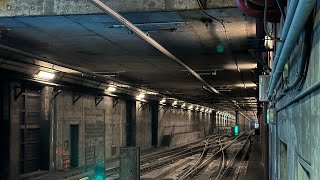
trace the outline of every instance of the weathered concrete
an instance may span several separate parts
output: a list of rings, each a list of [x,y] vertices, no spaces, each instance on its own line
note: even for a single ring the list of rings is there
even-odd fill
[[[202,112],[192,111],[186,111],[179,109],[168,107],[163,107],[159,113],[159,142],[162,142],[164,136],[172,135],[172,140],[170,144],[173,147],[188,143],[199,139],[210,133],[210,129],[214,129],[215,115],[210,114]],[[211,130],[212,134],[213,130]]]
[[[92,14],[99,13],[103,12],[99,9],[88,0],[67,0],[69,1],[61,0],[27,0],[29,1],[21,0],[0,0],[0,17],[20,16],[57,15],[82,14]],[[157,11],[165,11],[188,10],[199,9],[198,3],[194,0],[103,0],[106,4],[115,10],[121,12],[134,12]],[[207,0],[205,4],[207,8],[216,8],[231,7],[235,7],[233,0]]]
[[[73,105],[73,94],[68,92],[63,92],[56,98],[57,107],[55,115],[58,123],[57,132],[57,169],[63,169],[69,166],[63,162],[65,156],[69,157],[70,150],[68,146],[70,138],[69,126],[72,124],[79,124],[80,131],[79,134],[79,166],[90,165],[95,161],[100,160],[106,160],[119,155],[119,148],[124,146],[125,138],[125,101],[120,101],[117,105],[113,106],[113,99],[110,97],[105,97],[98,106],[95,106],[95,96],[83,96]],[[112,156],[112,146],[116,147],[116,153]]]
[[[151,121],[152,123],[151,116],[151,109],[150,104],[145,104],[141,102],[136,102],[136,146],[140,147],[141,149],[142,150],[149,149],[152,147],[151,138],[152,140],[151,131]]]
[[[20,172],[20,140],[20,129],[22,104],[21,102],[22,98],[20,95],[20,97],[16,99],[15,97],[15,93],[14,88],[17,87],[21,87],[21,84],[17,83],[11,83],[10,86],[10,164],[9,171],[10,169],[9,175],[9,179],[18,179]]]
[[[318,90],[294,104],[277,113],[278,142],[271,142],[278,145],[277,156],[284,154],[284,150],[279,148],[279,141],[283,142],[287,147],[287,159],[278,158],[277,167],[275,168],[279,169],[278,176],[282,177],[284,175],[279,175],[283,170],[287,173],[286,178],[296,180],[298,168],[299,163],[297,159],[301,159],[313,168],[309,169],[308,170],[312,179],[320,179],[320,159],[319,155],[320,149],[320,123],[319,119],[320,115],[320,95]],[[307,76],[302,91],[293,90],[278,103],[276,104],[276,108],[280,108],[289,101],[295,97],[301,92],[311,86],[320,81],[320,64],[319,60],[320,56],[320,21],[319,0],[318,1],[317,14],[313,26],[313,34],[312,45]],[[298,62],[289,66],[289,82],[292,82],[296,75],[295,75],[299,65],[300,65],[300,60]],[[287,169],[280,170],[283,164],[287,163]],[[280,162],[282,161],[288,161],[286,162]]]

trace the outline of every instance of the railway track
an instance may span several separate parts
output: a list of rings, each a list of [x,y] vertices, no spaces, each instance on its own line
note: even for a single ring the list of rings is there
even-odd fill
[[[241,134],[237,137],[231,137],[225,134],[216,135],[210,136],[204,139],[179,147],[146,155],[141,158],[140,165],[140,172],[142,179],[150,173],[159,172],[159,176],[164,177],[160,179],[177,179],[181,180],[190,179],[208,179],[215,180],[228,179],[233,180],[239,174],[239,170],[250,145],[251,132]],[[179,162],[188,158],[192,160],[188,163],[181,165],[182,167],[171,170],[162,176],[161,175],[162,169]],[[106,176],[112,179],[119,179],[119,167],[106,169]]]

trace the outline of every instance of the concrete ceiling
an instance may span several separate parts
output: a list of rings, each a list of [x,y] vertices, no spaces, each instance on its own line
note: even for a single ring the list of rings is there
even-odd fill
[[[114,20],[111,16],[103,14],[89,14],[81,15],[77,15],[6,17],[0,18],[0,25],[6,28],[10,35],[3,35],[0,42],[9,46],[63,63],[87,69],[102,74],[115,74],[118,79],[126,81],[145,87],[185,97],[197,99],[209,103],[216,103],[223,102],[218,96],[208,92],[202,88],[202,84],[181,67]],[[221,92],[229,96],[237,98],[253,97],[256,95],[255,78],[252,71],[256,68],[256,63],[246,50],[254,48],[255,28],[255,20],[245,16],[236,8],[206,10],[213,16],[224,21],[227,31],[227,36],[231,39],[229,44],[226,38],[226,33],[220,24],[214,21],[210,23],[202,22],[209,17],[198,10],[162,12],[137,12],[127,13],[123,15],[160,43],[190,67],[200,73],[204,79],[219,90],[221,88],[231,90]],[[219,45],[225,46],[224,52],[218,53],[215,48]],[[246,100],[247,104],[243,104],[242,108],[250,108],[250,103]],[[217,75],[206,75],[214,71]],[[237,71],[236,61],[241,72]]]

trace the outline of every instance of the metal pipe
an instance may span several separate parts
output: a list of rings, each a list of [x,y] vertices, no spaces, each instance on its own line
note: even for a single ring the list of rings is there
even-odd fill
[[[284,42],[288,33],[290,27],[298,4],[298,0],[291,0],[288,10],[286,18],[280,37],[280,41],[277,46],[276,54],[274,58],[272,69],[276,69],[275,68],[277,65],[279,57],[283,47]]]
[[[272,95],[276,84],[280,78],[284,68],[284,66],[293,49],[296,42],[307,21],[307,20],[316,1],[317,0],[307,0],[303,1],[299,1],[298,5],[291,24],[290,28],[283,46],[283,48],[279,57],[279,61],[274,69],[273,76],[271,76],[271,80],[270,81],[268,95],[269,99],[270,99]]]
[[[156,41],[152,38],[147,35],[142,31],[125,18],[121,15],[113,10],[105,4],[99,0],[89,0],[91,1],[106,12],[128,28],[150,44],[168,57],[181,66],[191,73],[192,75],[204,84],[211,90],[215,93],[221,95],[221,93],[214,88],[208,83],[198,74],[195,71],[185,64],[170,52]]]
[[[305,90],[283,106],[281,108],[277,109],[277,112],[279,112],[291,105],[297,102],[307,96],[316,91],[320,89],[320,81],[319,81],[313,85]]]

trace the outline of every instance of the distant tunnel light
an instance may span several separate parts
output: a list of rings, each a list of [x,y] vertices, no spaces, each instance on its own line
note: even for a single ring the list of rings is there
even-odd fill
[[[41,79],[46,79],[50,80],[54,78],[55,76],[55,74],[48,72],[43,71],[39,71],[36,75],[36,77],[43,78]]]
[[[111,92],[115,92],[116,91],[116,87],[112,86],[109,86],[107,89],[107,91]]]

